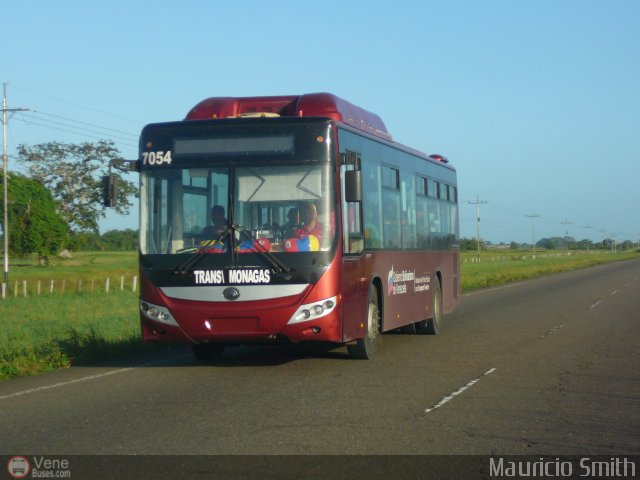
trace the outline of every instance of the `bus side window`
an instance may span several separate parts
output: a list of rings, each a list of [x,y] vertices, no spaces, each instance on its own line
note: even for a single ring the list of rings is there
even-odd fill
[[[345,181],[348,176],[346,172],[354,170],[354,165],[341,165],[342,189],[342,196],[343,200],[342,204],[343,216],[342,222],[343,230],[343,250],[345,254],[358,255],[364,250],[364,237],[362,233],[361,201],[346,201],[346,189]],[[362,198],[361,191],[358,195],[351,196]]]
[[[362,162],[363,215],[365,248],[370,249],[380,249],[382,246],[381,234],[382,236],[382,215],[380,206],[381,200],[381,184],[380,177],[381,171],[380,166],[364,158]]]
[[[344,253],[354,254],[358,254],[362,252],[364,248],[364,238],[360,227],[361,223],[360,202],[351,202],[347,204],[348,229],[347,227],[348,235],[348,250]]]
[[[384,242],[383,247],[386,248],[397,249],[401,248],[401,206],[400,183],[400,176],[399,169],[382,165],[382,207],[383,228],[382,237]]]

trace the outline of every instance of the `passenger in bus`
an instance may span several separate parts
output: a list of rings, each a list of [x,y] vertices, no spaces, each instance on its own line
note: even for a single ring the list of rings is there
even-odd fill
[[[206,227],[202,230],[200,235],[206,239],[214,239],[221,235],[224,231],[227,226],[228,222],[225,216],[225,210],[223,206],[219,205],[214,205],[211,209],[210,213],[213,224]]]
[[[285,238],[287,238],[295,236],[296,229],[299,228],[300,222],[300,216],[299,211],[297,207],[293,207],[288,210],[287,215],[287,222],[282,225],[281,230]]]
[[[290,208],[287,214],[287,218],[288,220],[286,224],[292,228],[299,225],[300,223],[300,215],[299,211],[297,207],[294,207]]]

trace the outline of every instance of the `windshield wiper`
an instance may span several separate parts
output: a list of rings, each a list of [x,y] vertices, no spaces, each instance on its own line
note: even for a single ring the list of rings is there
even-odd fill
[[[227,225],[216,239],[206,242],[200,246],[198,251],[193,253],[187,260],[173,270],[174,275],[183,275],[207,254],[207,247],[213,246],[219,242],[223,242],[230,233],[237,231],[243,236],[253,242],[255,252],[260,254],[267,259],[277,273],[287,273],[291,272],[291,268],[273,255],[263,246],[261,246],[251,231],[242,226],[236,225]]]
[[[240,225],[232,226],[233,229],[238,231],[247,238],[253,242],[255,252],[259,253],[270,262],[276,272],[279,273],[283,272],[288,273],[291,271],[291,268],[287,265],[274,256],[269,250],[259,243],[251,231]]]
[[[187,273],[188,269],[194,266],[203,257],[208,254],[207,247],[212,247],[219,242],[223,242],[232,230],[232,226],[227,225],[216,239],[208,241],[200,245],[197,252],[195,252],[180,265],[175,268],[173,272],[176,275],[183,275]]]

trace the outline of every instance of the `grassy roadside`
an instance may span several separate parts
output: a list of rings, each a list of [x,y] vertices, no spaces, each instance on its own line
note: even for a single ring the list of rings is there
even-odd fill
[[[134,286],[134,278],[137,274],[137,252],[77,252],[70,258],[52,258],[49,266],[45,267],[38,264],[37,258],[17,259],[11,262],[8,296],[24,296],[25,290],[29,296],[52,291],[56,293],[89,292],[105,291],[108,278],[110,291],[121,288],[130,289]]]
[[[12,296],[0,301],[0,380],[76,365],[93,363],[124,354],[152,349],[140,340],[137,294],[126,289],[109,292],[52,294],[32,295],[26,298]],[[640,258],[640,251],[623,253],[606,253],[576,254],[554,257],[522,258],[528,255],[513,255],[512,259],[496,262],[462,263],[462,289],[465,291],[519,281],[527,278],[583,268],[609,262]],[[68,278],[70,284],[79,276],[87,282],[92,278],[134,274],[137,269],[137,254],[129,252],[119,253],[91,253],[74,255],[72,259],[57,260],[53,266],[47,268],[39,267],[36,262],[24,262],[12,269],[12,278],[29,279]]]
[[[476,263],[464,263],[461,268],[462,280],[462,290],[465,292],[482,288],[501,285],[541,276],[568,271],[586,268],[610,262],[627,260],[640,257],[640,251],[614,253],[606,252],[571,252],[571,256],[566,253],[558,256],[539,256],[532,258],[531,252],[523,252],[511,254],[510,260],[497,262],[487,261]]]
[[[32,296],[28,298],[8,298],[0,302],[0,379],[24,376],[77,364],[91,363],[129,352],[147,349],[140,339],[137,311],[138,307],[137,295],[125,291],[106,294],[75,294]]]
[[[100,278],[107,274],[112,276],[125,275],[129,276],[137,272],[137,266],[138,256],[137,252],[73,252],[72,257],[68,258],[56,257],[50,259],[50,264],[46,267],[39,265],[37,257],[11,260],[10,265],[10,279],[33,281],[39,279],[45,280],[52,279],[74,279],[81,278],[87,280],[93,278]]]

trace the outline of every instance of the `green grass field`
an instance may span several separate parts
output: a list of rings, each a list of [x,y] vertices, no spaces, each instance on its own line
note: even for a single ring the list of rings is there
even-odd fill
[[[138,294],[127,288],[120,292],[119,284],[108,293],[97,287],[92,294],[87,287],[93,279],[100,284],[106,276],[116,279],[122,276],[130,278],[137,273],[137,254],[133,252],[76,253],[72,259],[56,259],[49,268],[38,266],[36,261],[19,261],[11,264],[9,285],[28,281],[30,286],[26,299],[19,288],[16,296],[11,290],[6,299],[0,301],[0,379],[29,375],[72,365],[92,363],[127,353],[150,349],[140,339],[138,311]],[[518,281],[537,276],[596,265],[602,263],[640,257],[640,252],[578,254],[520,259],[527,256],[527,252],[518,252],[501,261],[490,260],[488,252],[481,263],[462,263],[462,287],[464,291]],[[69,286],[64,294],[58,289],[51,294],[34,295],[31,288],[39,280],[46,285],[52,278],[59,284],[63,279]],[[77,292],[78,278],[82,279],[84,287]],[[465,253],[463,257],[473,257],[473,254]]]
[[[137,252],[78,252],[73,254],[73,258],[62,258],[58,257],[51,259],[49,266],[45,267],[38,264],[38,258],[18,259],[10,263],[9,288],[8,296],[24,296],[24,288],[26,284],[27,295],[37,294],[39,285],[41,293],[49,292],[53,281],[53,291],[57,293],[86,292],[105,290],[106,279],[109,278],[110,290],[120,289],[122,278],[127,289],[132,287],[133,277],[137,275]]]
[[[42,371],[101,360],[126,351],[145,348],[139,338],[139,321],[137,313],[138,304],[137,295],[129,291],[111,293],[47,295],[14,298],[10,297],[0,302],[0,379],[33,374]]]
[[[463,263],[461,268],[462,280],[462,291],[467,291],[515,282],[535,277],[589,267],[613,261],[620,261],[635,258],[640,258],[640,252],[636,251],[612,253],[608,252],[588,252],[584,251],[560,252],[541,252],[533,258],[532,252],[515,251],[502,253],[490,252],[483,252],[479,263],[474,263],[470,261],[476,258],[475,253],[467,252],[463,253]]]

